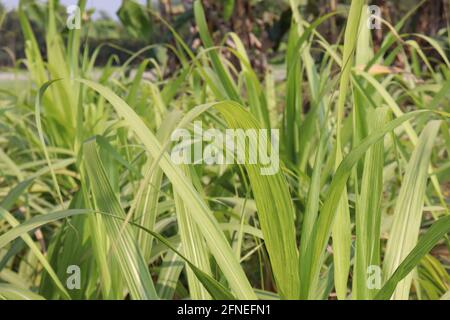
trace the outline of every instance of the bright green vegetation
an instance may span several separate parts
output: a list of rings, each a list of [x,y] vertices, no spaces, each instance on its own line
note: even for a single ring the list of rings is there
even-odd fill
[[[180,298],[203,299],[391,299],[437,299],[449,297],[450,283],[449,243],[450,217],[448,208],[450,168],[450,142],[449,121],[450,85],[449,40],[446,44],[421,35],[402,34],[402,27],[408,15],[387,33],[381,46],[374,52],[364,0],[353,0],[339,43],[329,43],[315,30],[334,13],[308,24],[298,13],[295,0],[290,1],[294,13],[285,54],[286,78],[278,82],[269,70],[262,80],[252,68],[242,42],[235,33],[226,35],[234,47],[213,43],[200,1],[195,2],[195,16],[203,46],[194,53],[168,24],[178,44],[167,48],[179,58],[180,70],[168,79],[161,76],[165,67],[154,60],[142,60],[133,74],[129,63],[139,57],[139,51],[115,70],[108,65],[94,74],[94,57],[80,51],[80,31],[72,30],[64,44],[56,27],[53,0],[49,6],[46,41],[48,56],[44,62],[24,10],[19,12],[26,43],[26,65],[31,83],[19,91],[1,88],[0,114],[0,299],[165,299]],[[258,165],[176,165],[170,160],[171,134],[175,128],[192,128],[194,120],[200,120],[215,128],[280,128],[280,171],[274,175],[261,175]],[[70,290],[66,285],[67,267],[73,265],[81,267],[80,289]],[[429,59],[416,40],[424,39],[438,58]],[[142,74],[152,65],[156,80],[146,80]],[[225,51],[238,58],[238,68],[224,58]],[[405,63],[402,71],[391,67],[398,56]],[[380,266],[380,287],[368,285],[376,282],[376,266]],[[440,254],[429,254],[434,247]]]

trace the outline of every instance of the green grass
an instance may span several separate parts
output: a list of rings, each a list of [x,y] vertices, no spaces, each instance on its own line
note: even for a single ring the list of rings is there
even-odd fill
[[[44,62],[26,15],[26,7],[21,6],[20,17],[27,48],[25,63],[30,84],[20,91],[0,85],[0,299],[341,299],[448,299],[450,290],[449,221],[450,140],[449,123],[450,83],[449,44],[420,35],[402,34],[403,20],[390,28],[377,52],[373,48],[370,31],[366,26],[366,2],[353,0],[338,43],[328,43],[317,27],[336,13],[328,14],[308,24],[297,9],[297,1],[289,1],[294,15],[285,50],[285,78],[274,77],[271,70],[279,71],[280,65],[270,67],[263,79],[253,70],[246,50],[236,33],[226,35],[235,46],[225,46],[212,41],[200,0],[193,5],[202,45],[195,53],[168,23],[178,46],[168,48],[179,58],[179,70],[169,78],[156,71],[156,81],[145,80],[142,73],[152,67],[164,72],[166,66],[154,60],[142,60],[132,78],[130,60],[116,68],[109,65],[94,70],[95,55],[80,51],[80,31],[71,30],[66,44],[59,35],[53,4],[50,0],[46,37],[48,57]],[[280,129],[280,171],[273,175],[261,175],[259,164],[223,165],[176,165],[170,160],[171,134],[177,127],[191,130],[195,119],[220,130],[269,128]],[[80,289],[71,290],[67,285],[67,267],[73,265],[81,267]],[[380,270],[379,288],[368,286],[368,268],[375,266]],[[418,44],[419,37],[428,43],[436,54],[430,59]],[[397,54],[405,64],[400,72],[392,68]],[[238,58],[236,67],[224,58],[225,51]]]

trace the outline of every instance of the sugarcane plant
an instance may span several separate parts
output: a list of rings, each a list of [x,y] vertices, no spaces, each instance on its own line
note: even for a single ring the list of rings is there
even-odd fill
[[[102,46],[92,51],[82,45],[81,29],[70,29],[65,43],[55,11],[56,1],[49,0],[46,18],[46,58],[42,54],[26,12],[27,2],[20,3],[19,16],[25,43],[25,59],[18,64],[25,66],[28,82],[0,90],[0,299],[413,299],[450,299],[450,261],[449,168],[450,36],[442,42],[422,34],[402,34],[403,25],[424,0],[394,25],[380,18],[388,33],[375,51],[369,20],[374,19],[365,0],[352,0],[348,12],[331,12],[312,21],[304,20],[296,0],[290,0],[292,20],[284,51],[283,68],[269,65],[264,75],[257,73],[238,34],[230,32],[217,44],[209,30],[201,0],[194,1],[193,10],[201,44],[195,51],[174,28],[148,6],[140,9],[163,24],[174,39],[173,44],[151,44],[115,66],[113,55],[106,65],[97,69],[95,62]],[[318,32],[320,25],[339,14],[346,15],[346,24],[336,43],[330,43]],[[243,142],[230,152],[228,145],[206,134],[196,135],[200,122],[204,131],[244,134]],[[167,64],[157,59],[140,57],[158,47],[179,59],[177,72],[166,72]],[[431,59],[420,45],[425,42],[435,54]],[[278,163],[270,171],[261,159]],[[258,132],[257,143],[252,144],[251,132]],[[87,1],[80,0],[78,6],[83,13]],[[191,136],[180,144],[180,133]],[[395,59],[401,59],[403,67],[394,67]],[[214,160],[203,159],[207,149]],[[216,161],[226,154],[232,161]],[[195,150],[201,150],[197,159],[191,157]]]

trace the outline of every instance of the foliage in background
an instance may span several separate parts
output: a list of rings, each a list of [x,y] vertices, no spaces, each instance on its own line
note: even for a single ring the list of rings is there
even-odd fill
[[[87,49],[82,45],[85,29],[67,31],[59,22],[57,1],[50,0],[45,12],[45,42],[39,42],[27,11],[32,7],[24,0],[17,12],[24,38],[26,81],[16,81],[0,86],[0,298],[7,299],[235,299],[445,299],[450,295],[449,262],[450,135],[449,128],[450,57],[448,53],[450,25],[440,27],[437,37],[406,32],[403,25],[428,2],[423,0],[393,25],[386,21],[382,41],[376,45],[367,24],[366,1],[354,0],[343,12],[332,12],[307,21],[298,0],[290,0],[288,4],[292,12],[286,42],[279,45],[278,62],[261,69],[251,63],[246,40],[236,32],[226,33],[219,41],[209,25],[208,2],[194,1],[192,12],[200,41],[191,46],[171,23],[147,7],[129,3],[122,7],[122,18],[137,37],[146,38],[153,28],[149,21],[154,18],[172,38],[171,42],[143,47],[123,59],[111,56],[102,68],[94,68],[102,46]],[[261,176],[259,165],[176,165],[170,160],[171,134],[177,127],[192,130],[195,119],[213,128],[280,128],[280,172],[271,176]],[[320,27],[339,16],[344,15],[346,20],[333,42],[322,36]],[[68,266],[81,267],[80,289],[67,288]],[[170,73],[168,59],[155,59],[143,53],[154,48],[162,48],[176,63]],[[224,21],[233,20],[225,10]],[[87,1],[79,0],[82,10]]]

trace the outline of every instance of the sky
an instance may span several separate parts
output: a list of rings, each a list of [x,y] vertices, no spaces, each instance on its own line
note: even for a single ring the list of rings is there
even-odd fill
[[[87,8],[94,8],[98,10],[102,10],[106,12],[110,17],[116,18],[116,12],[119,8],[121,4],[122,0],[87,0]],[[17,7],[19,0],[0,0],[5,6],[9,9]],[[77,4],[78,0],[60,0],[60,3],[66,6],[71,5]],[[143,0],[135,0],[143,4],[147,1]],[[40,2],[46,2],[41,0],[40,0]],[[95,19],[95,14],[94,17]]]

